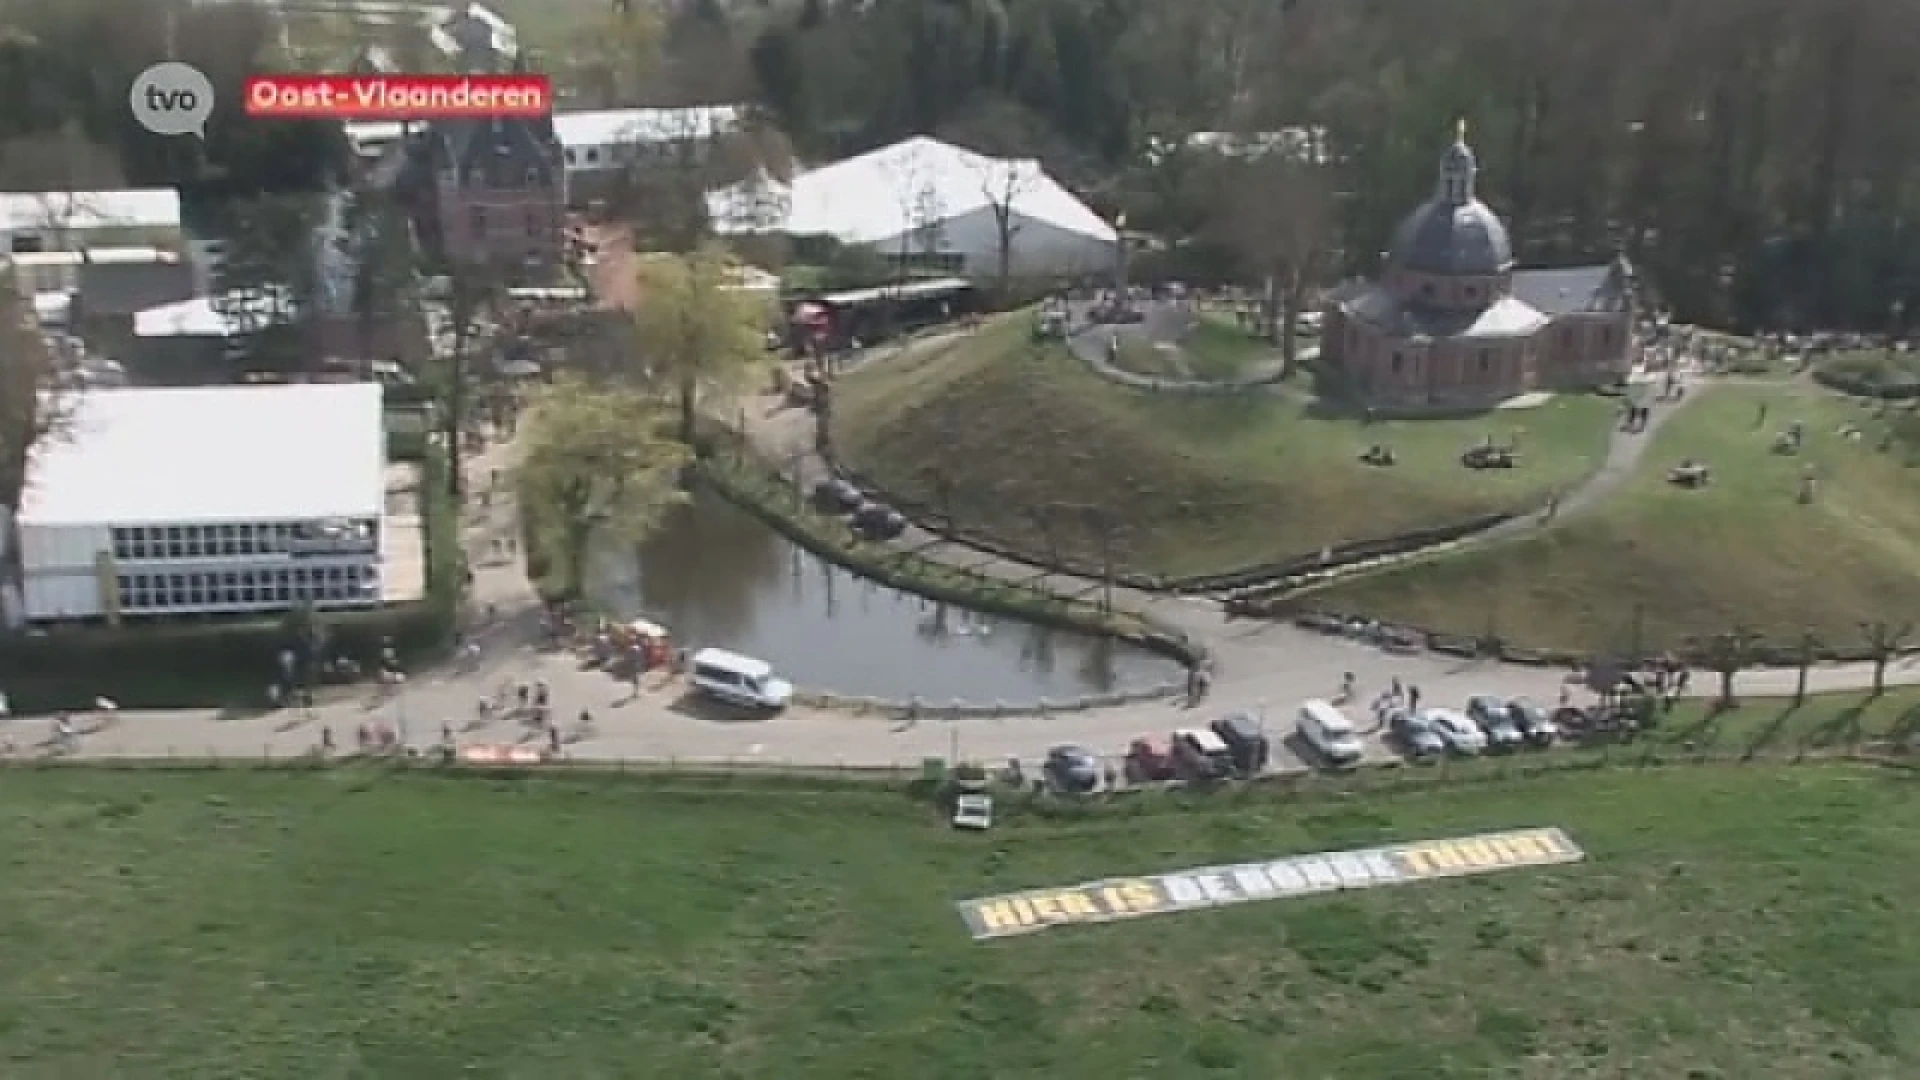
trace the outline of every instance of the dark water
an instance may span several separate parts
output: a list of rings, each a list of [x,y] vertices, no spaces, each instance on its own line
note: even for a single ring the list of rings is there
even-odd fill
[[[716,495],[702,492],[676,513],[638,552],[602,551],[594,569],[595,598],[611,611],[654,619],[667,627],[682,648],[717,646],[766,660],[800,688],[866,697],[1020,704],[1143,688],[1181,678],[1179,666],[1155,653],[1100,637],[1050,629],[1007,618],[976,614],[875,585],[810,555]]]

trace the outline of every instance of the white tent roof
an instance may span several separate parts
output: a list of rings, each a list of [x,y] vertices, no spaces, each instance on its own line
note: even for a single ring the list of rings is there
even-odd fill
[[[1014,213],[1109,243],[1117,242],[1116,230],[1045,173],[1038,161],[991,158],[929,137],[921,136],[798,175],[782,194],[767,180],[709,194],[709,213],[719,229],[736,232],[767,228],[768,204],[784,195],[784,224],[777,227],[792,235],[831,235],[846,243],[871,244],[904,234],[924,224],[927,213],[948,221],[1008,200]]]
[[[34,457],[19,519],[25,525],[159,524],[379,516],[385,503],[382,391],[377,383],[94,390],[72,396],[69,431],[46,444]]]

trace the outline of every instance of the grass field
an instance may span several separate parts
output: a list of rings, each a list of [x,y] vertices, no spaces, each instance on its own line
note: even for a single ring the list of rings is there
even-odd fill
[[[1336,611],[1361,611],[1444,630],[1478,635],[1492,625],[1504,638],[1533,645],[1586,649],[1629,648],[1638,609],[1642,644],[1658,648],[1746,623],[1784,644],[1810,628],[1833,645],[1859,645],[1861,620],[1912,618],[1920,608],[1920,472],[1912,448],[1897,440],[1881,449],[1897,416],[1805,385],[1715,387],[1657,434],[1634,477],[1605,503],[1546,532],[1499,546],[1366,577],[1312,595],[1311,603]],[[1666,483],[1666,471],[1686,457],[1710,464],[1713,485],[1691,492]],[[1772,453],[1773,436],[1796,419],[1806,424],[1807,448],[1796,458]],[[1801,470],[1811,463],[1819,483],[1813,504],[1797,503]],[[1862,429],[1858,442],[1839,435],[1848,424]]]
[[[1175,348],[1161,348],[1133,334],[1123,337],[1116,365],[1123,370],[1147,377],[1222,383],[1236,381],[1278,362],[1280,352],[1271,342],[1239,326],[1230,314],[1214,311],[1202,311],[1189,335]],[[1317,342],[1316,336],[1302,336],[1298,346],[1304,350]]]
[[[1583,772],[1353,800],[1226,799],[1203,808],[1060,820],[1016,818],[990,836],[953,834],[928,810],[887,791],[585,777],[513,780],[372,773],[18,771],[0,789],[7,964],[0,976],[0,1051],[14,1080],[103,1076],[468,1078],[633,1076],[766,1078],[1187,1077],[1894,1077],[1920,1070],[1920,928],[1905,907],[1920,885],[1920,785],[1887,770],[1751,766]],[[1590,857],[1574,866],[1069,929],[989,944],[970,943],[951,904],[962,897],[1308,851],[1542,824],[1565,827]]]
[[[1562,398],[1539,408],[1463,419],[1365,423],[1356,418],[1323,416],[1301,397],[1253,393],[1215,398],[1147,394],[1118,386],[1089,372],[1059,344],[1031,344],[1026,319],[1017,316],[994,324],[955,347],[875,365],[842,377],[836,391],[833,434],[847,461],[890,491],[933,506],[944,475],[959,524],[1041,555],[1051,546],[1083,566],[1099,565],[1099,534],[1084,524],[1041,525],[1034,512],[1044,507],[1100,507],[1125,524],[1114,540],[1115,562],[1125,569],[1164,576],[1223,571],[1315,552],[1329,544],[1374,538],[1534,504],[1585,476],[1604,456],[1613,405],[1601,398]],[[1466,470],[1458,455],[1489,437],[1519,440],[1524,467],[1508,472]],[[1373,442],[1393,447],[1401,464],[1384,470],[1359,463],[1358,455]]]

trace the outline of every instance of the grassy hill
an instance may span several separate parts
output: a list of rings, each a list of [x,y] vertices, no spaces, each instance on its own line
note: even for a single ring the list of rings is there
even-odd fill
[[[1034,512],[1046,506],[1101,507],[1125,525],[1114,541],[1115,560],[1123,569],[1170,576],[1226,571],[1316,552],[1331,544],[1375,538],[1535,504],[1581,478],[1602,460],[1613,406],[1602,398],[1557,399],[1544,406],[1465,419],[1364,423],[1359,418],[1324,415],[1300,397],[1265,394],[1207,397],[1147,394],[1120,387],[1089,372],[1059,344],[1032,344],[1024,316],[998,321],[954,347],[881,363],[843,377],[836,392],[834,436],[850,464],[894,493],[933,506],[944,473],[959,524],[1042,555],[1052,546],[1083,567],[1100,564],[1100,534],[1083,522],[1041,525]],[[1472,472],[1458,464],[1461,452],[1489,438],[1518,440],[1524,466],[1511,471]],[[1357,459],[1376,442],[1393,448],[1400,464],[1377,469]]]
[[[1512,543],[1354,580],[1303,599],[1331,610],[1368,612],[1438,629],[1477,635],[1492,627],[1513,641],[1560,648],[1626,648],[1638,610],[1644,644],[1674,645],[1745,623],[1786,644],[1810,628],[1834,645],[1858,646],[1861,620],[1913,618],[1920,604],[1920,449],[1894,436],[1903,418],[1805,384],[1718,386],[1659,431],[1632,479],[1605,503],[1545,533]],[[1712,466],[1714,483],[1702,490],[1683,490],[1667,482],[1667,470],[1688,457]],[[1772,453],[1773,438],[1796,419],[1805,425],[1807,446],[1798,457]],[[1802,469],[1813,467],[1818,485],[1812,504],[1797,503]],[[1857,441],[1841,434],[1848,426],[1861,430]]]
[[[1920,1071],[1920,930],[1906,906],[1920,885],[1920,786],[1887,770],[1757,766],[1585,772],[1356,801],[1227,799],[1209,808],[1057,821],[1023,818],[988,836],[954,834],[929,810],[888,791],[590,777],[507,780],[357,772],[10,770],[0,791],[6,965],[0,971],[0,1050],[8,1077],[595,1077],[635,1075],[730,1078],[1244,1076],[1371,1078],[1520,1076],[1893,1077]],[[967,939],[952,902],[1022,887],[1517,826],[1563,826],[1590,856],[1580,865],[1077,928],[979,945]]]

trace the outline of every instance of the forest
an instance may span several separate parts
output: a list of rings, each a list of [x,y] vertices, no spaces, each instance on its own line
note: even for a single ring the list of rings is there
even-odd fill
[[[1437,153],[1464,117],[1483,168],[1482,195],[1507,219],[1524,262],[1548,265],[1609,256],[1623,247],[1679,317],[1738,328],[1888,328],[1901,310],[1920,312],[1920,45],[1920,5],[1906,0],[1475,0],[1088,0],[674,0],[652,36],[608,34],[604,20],[640,18],[612,3],[563,35],[527,28],[536,60],[565,82],[622,96],[619,105],[751,100],[784,131],[804,160],[829,160],[924,131],[992,153],[1037,156],[1099,209],[1176,244],[1267,232],[1292,233],[1285,270],[1322,283],[1371,269],[1398,219],[1429,192]],[[240,5],[0,0],[0,86],[16,106],[0,117],[0,186],[51,187],[50,170],[135,184],[176,183],[201,200],[326,183],[342,166],[340,139],[322,125],[256,125],[222,112],[206,145],[154,139],[130,126],[123,89],[136,71],[171,50],[227,86],[276,58],[270,16]],[[1309,132],[1314,168],[1250,171],[1227,199],[1192,132],[1257,133]],[[637,83],[607,77],[608,67],[651,72]]]

